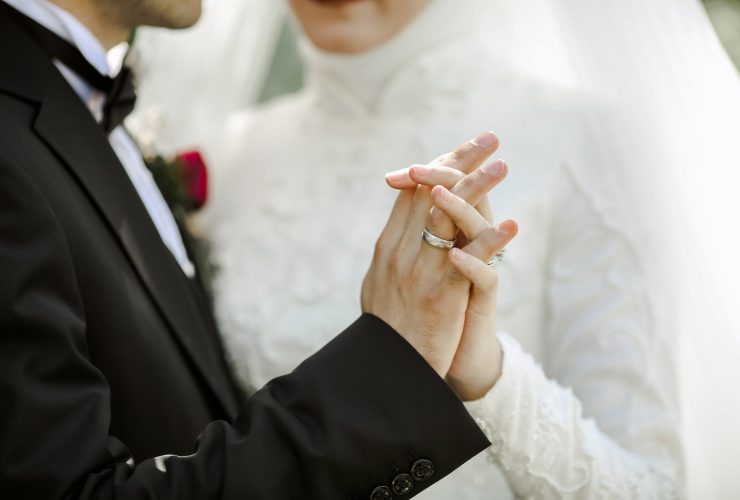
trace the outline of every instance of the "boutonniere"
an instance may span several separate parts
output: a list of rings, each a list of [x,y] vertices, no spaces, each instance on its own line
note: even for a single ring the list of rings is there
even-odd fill
[[[202,153],[198,149],[187,150],[174,154],[164,154],[159,151],[164,129],[164,121],[158,109],[150,108],[134,119],[127,121],[127,127],[135,141],[139,146],[146,165],[153,177],[163,196],[173,212],[189,215],[201,209],[207,203],[209,190],[208,177],[208,169]]]
[[[173,210],[181,210],[187,214],[191,214],[203,208],[208,199],[208,169],[201,153],[197,150],[190,150],[169,157],[158,154],[144,158],[146,163],[166,201]]]

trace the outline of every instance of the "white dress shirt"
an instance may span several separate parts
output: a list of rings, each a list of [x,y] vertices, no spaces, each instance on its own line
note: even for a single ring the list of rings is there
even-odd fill
[[[163,241],[188,277],[195,276],[195,267],[189,259],[176,222],[150,172],[145,165],[138,148],[123,127],[119,126],[109,134],[109,142],[128,175],[153,221]],[[107,52],[98,39],[76,18],[61,8],[45,0],[2,0],[76,46],[82,54],[101,74],[113,76],[120,71],[125,51],[118,49]],[[97,121],[102,120],[105,95],[93,88],[84,80],[59,61],[53,61],[57,67],[75,91],[86,104]]]

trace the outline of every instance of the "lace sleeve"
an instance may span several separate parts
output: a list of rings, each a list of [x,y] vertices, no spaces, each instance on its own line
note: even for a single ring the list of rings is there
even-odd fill
[[[670,499],[682,497],[681,453],[676,413],[671,396],[672,381],[660,358],[668,356],[651,326],[649,292],[643,284],[640,260],[629,231],[630,223],[610,203],[615,200],[599,189],[579,187],[579,175],[564,173],[560,193],[568,202],[555,205],[558,219],[567,224],[555,223],[550,270],[548,329],[544,334],[543,368],[508,335],[499,334],[504,353],[503,375],[486,397],[468,407],[493,444],[488,453],[491,459],[501,467],[516,494],[525,498],[612,499]]]

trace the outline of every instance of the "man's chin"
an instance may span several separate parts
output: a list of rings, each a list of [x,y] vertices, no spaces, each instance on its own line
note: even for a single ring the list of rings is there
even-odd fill
[[[166,28],[176,30],[186,29],[192,27],[197,24],[200,19],[200,16],[194,17],[196,18],[185,20],[180,20],[166,27]]]
[[[141,24],[153,27],[158,27],[175,30],[184,29],[194,26],[200,19],[202,15],[202,4],[200,0],[177,0],[179,2],[168,8],[162,8],[150,13],[150,18]]]
[[[175,30],[179,30],[189,28],[195,25],[200,20],[202,13],[200,8],[193,12],[188,12],[178,16],[168,15],[158,19],[152,20],[152,22],[146,24],[153,27],[158,27]]]
[[[339,8],[353,4],[356,4],[366,2],[371,2],[376,0],[310,0],[324,7],[334,7]]]

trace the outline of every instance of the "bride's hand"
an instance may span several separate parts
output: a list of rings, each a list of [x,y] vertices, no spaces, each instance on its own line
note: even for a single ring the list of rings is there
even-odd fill
[[[447,381],[463,401],[479,400],[493,387],[501,374],[503,352],[495,334],[498,281],[498,274],[495,268],[488,265],[494,257],[516,235],[518,228],[515,222],[508,220],[494,227],[473,207],[441,186],[436,186],[432,193],[436,208],[442,210],[460,229],[470,242],[462,248],[453,248],[449,253],[450,260],[458,272],[472,283],[471,294],[465,318],[465,324],[459,346],[447,375]]]

